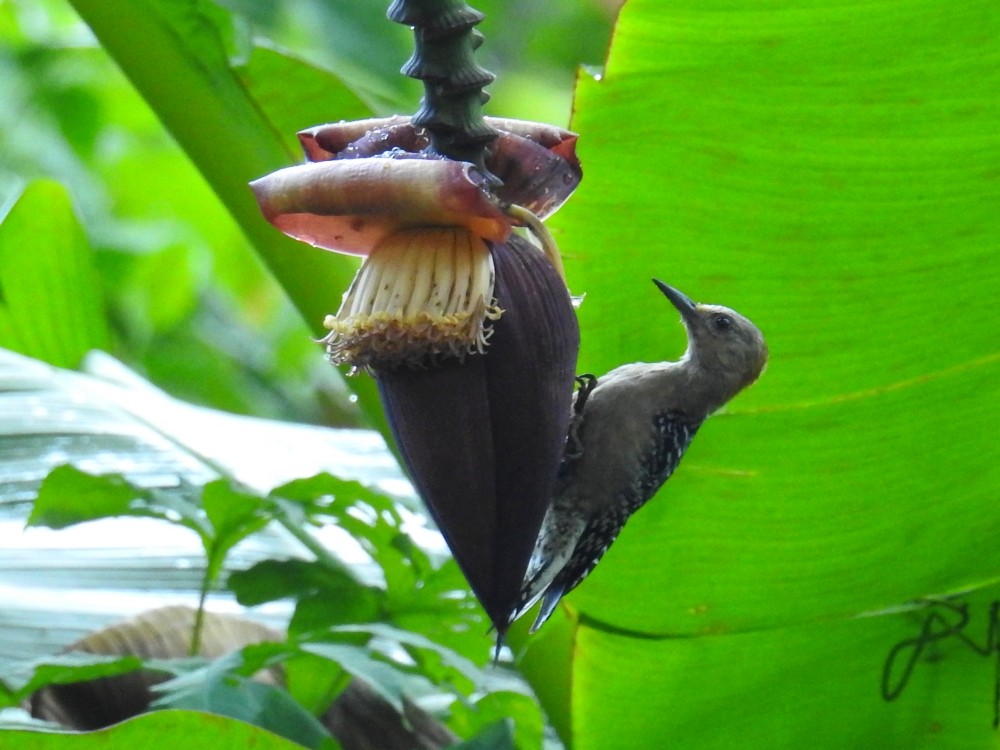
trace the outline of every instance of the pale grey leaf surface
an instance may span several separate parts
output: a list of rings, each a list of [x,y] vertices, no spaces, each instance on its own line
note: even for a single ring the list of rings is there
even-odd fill
[[[0,348],[0,601],[0,669],[56,650],[92,630],[144,610],[168,604],[195,605],[204,565],[200,543],[191,531],[154,520],[131,518],[107,519],[57,531],[23,526],[40,481],[55,467],[68,463],[94,474],[118,473],[137,486],[167,488],[201,484],[223,475],[262,493],[296,478],[327,472],[368,484],[413,506],[413,493],[380,436],[376,432],[322,428],[237,416],[184,403],[164,393],[104,353],[89,354],[84,373],[65,371]],[[301,547],[280,529],[268,528],[234,548],[228,567],[241,569],[267,557],[301,555]],[[351,562],[366,562],[344,532],[331,527],[320,532],[322,541]],[[257,607],[255,615],[270,623],[283,625],[289,610],[285,604]],[[432,547],[442,547],[439,536],[422,525],[421,517],[411,513],[413,534]],[[212,596],[212,609],[224,611],[239,609],[229,596]]]

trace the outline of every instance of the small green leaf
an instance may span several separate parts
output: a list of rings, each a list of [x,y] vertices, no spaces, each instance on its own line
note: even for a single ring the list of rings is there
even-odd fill
[[[4,732],[2,746],[22,750],[106,750],[110,747],[119,748],[169,748],[173,750],[204,750],[208,748],[253,748],[257,750],[301,750],[301,746],[264,729],[221,716],[189,711],[169,710],[146,714],[97,732],[74,734],[16,730]]]
[[[446,643],[455,651],[479,665],[485,664],[491,657],[489,626],[483,610],[472,594],[455,560],[450,558],[422,579],[418,590],[405,602],[394,600],[386,605],[387,618],[403,629],[422,634],[439,643]]]
[[[303,595],[317,592],[333,596],[343,596],[356,589],[363,588],[347,567],[336,569],[320,563],[297,559],[280,560],[271,559],[262,561],[243,571],[236,571],[229,575],[228,586],[243,606],[254,606],[286,598],[297,598]]]
[[[512,718],[503,718],[488,725],[477,735],[471,739],[461,743],[450,746],[450,750],[514,750],[517,746],[514,739],[513,722]]]
[[[482,671],[473,663],[452,650],[421,635],[381,623],[358,625],[347,625],[334,628],[329,635],[335,638],[339,634],[350,634],[364,633],[404,647],[418,663],[421,672],[436,683],[442,684],[448,682],[457,684],[466,681],[470,684],[467,692],[471,692],[471,687],[485,682]],[[440,658],[440,664],[435,667],[433,661],[429,661],[425,658],[428,653]]]
[[[337,697],[350,682],[351,678],[340,666],[327,659],[309,653],[300,653],[284,661],[286,686],[290,694],[309,711],[316,715],[326,711]]]
[[[88,521],[127,514],[133,501],[148,494],[144,490],[135,487],[119,475],[94,476],[68,465],[55,468],[43,481],[28,520],[28,526],[45,526],[57,529]]]
[[[202,505],[217,537],[222,538],[238,534],[254,526],[261,520],[267,521],[262,508],[261,498],[250,493],[237,490],[226,480],[215,480],[205,485],[202,492]]]
[[[325,643],[306,643],[301,646],[302,651],[328,659],[342,667],[348,673],[367,682],[375,691],[395,707],[397,711],[402,712],[404,696],[429,692],[432,688],[431,684],[420,676],[407,674],[395,666],[382,660],[374,658],[371,651],[365,647],[341,644]]]
[[[301,635],[327,629],[332,625],[372,621],[380,616],[384,595],[379,589],[361,584],[347,567],[332,567],[325,561],[288,560],[264,560],[248,569],[231,573],[226,584],[243,606],[252,606],[287,598],[296,599],[297,606],[289,626],[289,632],[294,635]]]
[[[384,616],[384,593],[376,589],[357,589],[348,596],[333,598],[327,593],[319,592],[302,596],[298,599],[294,613],[288,626],[289,634],[308,637],[312,634],[325,632],[331,627],[351,623],[374,621]]]
[[[543,746],[544,722],[537,701],[524,694],[506,691],[488,693],[471,704],[461,701],[456,701],[451,705],[448,726],[460,736],[478,738],[477,732],[485,732],[486,728],[504,719],[512,720],[513,728],[513,746],[520,750],[537,750]]]
[[[363,548],[382,569],[386,582],[386,589],[392,610],[413,598],[417,590],[417,582],[433,571],[429,559],[401,530],[403,520],[392,498],[377,492],[357,482],[339,479],[328,474],[322,474],[306,479],[296,480],[275,489],[270,495],[278,502],[284,500],[300,504],[309,516],[316,520],[333,520],[359,542]]]
[[[62,685],[125,674],[142,668],[143,664],[139,657],[130,656],[102,655],[77,652],[69,652],[42,658],[23,668],[20,673],[5,677],[6,695],[0,697],[0,705],[16,705],[37,691],[49,685]]]
[[[217,679],[205,683],[201,689],[169,694],[155,702],[158,707],[203,711],[240,720],[271,731],[308,748],[335,747],[335,742],[323,725],[286,691],[279,687],[258,682],[246,677],[229,676],[225,679]]]
[[[204,711],[241,720],[272,731],[309,748],[326,748],[335,746],[333,739],[322,725],[283,688],[254,680],[252,675],[286,657],[289,649],[285,644],[261,643],[248,646],[214,661],[202,668],[182,675],[155,687],[161,695],[152,705],[156,708],[177,708]]]
[[[107,347],[109,336],[104,314],[102,297],[89,243],[74,213],[68,192],[59,183],[43,180],[29,184],[0,225],[0,346],[64,367],[76,367],[89,350]]]
[[[191,498],[194,488],[186,485],[178,489],[146,489],[132,484],[119,474],[91,475],[70,465],[65,465],[52,470],[42,483],[27,524],[57,528],[64,528],[78,523],[117,516],[127,516],[158,519],[186,527],[198,534],[206,551],[209,552],[213,536],[200,508]]]
[[[234,488],[228,480],[216,480],[205,485],[202,491],[202,506],[212,527],[210,540],[207,551],[208,562],[207,573],[208,580],[214,581],[221,570],[226,554],[239,542],[265,527],[270,521],[260,497]]]
[[[314,476],[291,481],[274,489],[270,495],[299,503],[313,514],[326,513],[338,518],[342,517],[355,502],[361,501],[377,511],[385,514],[397,522],[401,521],[392,499],[354,480],[346,480],[327,473],[321,473]]]

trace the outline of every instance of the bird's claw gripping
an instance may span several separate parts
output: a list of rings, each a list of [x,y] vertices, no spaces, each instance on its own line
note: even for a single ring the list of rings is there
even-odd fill
[[[568,429],[566,449],[564,460],[576,460],[582,456],[582,444],[578,432],[586,402],[598,381],[597,377],[591,374],[584,374],[574,378],[579,387],[573,409],[574,414],[572,418]]]

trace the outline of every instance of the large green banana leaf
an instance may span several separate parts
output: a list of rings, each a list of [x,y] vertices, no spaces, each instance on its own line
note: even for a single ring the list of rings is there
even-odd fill
[[[762,326],[771,347],[770,365],[759,383],[703,427],[677,475],[631,522],[594,574],[568,600],[560,622],[529,644],[523,663],[564,736],[575,748],[660,747],[996,748],[993,714],[997,625],[988,603],[1000,596],[1000,446],[1000,339],[996,309],[1000,279],[1000,8],[992,0],[840,3],[742,0],[630,0],[622,10],[605,71],[579,82],[573,119],[587,176],[579,192],[554,221],[574,291],[583,292],[581,369],[599,373],[623,361],[671,359],[684,347],[677,316],[648,280],[654,274],[700,300],[734,306]],[[895,644],[918,637],[929,611],[898,612],[916,598],[951,596],[966,604],[970,622],[926,648],[895,703],[879,697],[883,666]],[[914,646],[900,648],[894,669],[914,654]]]

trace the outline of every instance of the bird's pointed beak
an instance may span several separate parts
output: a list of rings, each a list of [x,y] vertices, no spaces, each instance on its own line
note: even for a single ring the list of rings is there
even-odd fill
[[[685,321],[693,320],[695,315],[696,304],[688,297],[676,289],[653,277],[652,281],[668,299],[678,310],[681,314]]]

